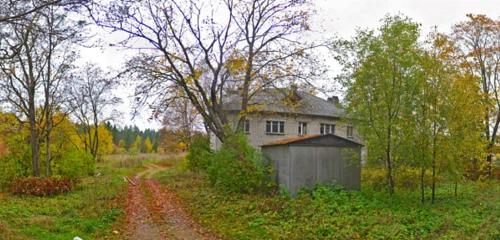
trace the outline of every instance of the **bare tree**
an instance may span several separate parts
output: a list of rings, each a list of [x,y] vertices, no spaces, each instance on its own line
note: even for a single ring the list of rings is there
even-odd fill
[[[3,25],[3,30],[11,32],[3,36],[4,43],[11,48],[17,48],[17,53],[8,58],[0,61],[1,74],[0,89],[0,97],[9,104],[11,110],[16,113],[20,122],[29,122],[33,173],[36,177],[40,175],[40,163],[39,159],[40,143],[45,139],[46,147],[46,175],[50,175],[50,161],[52,157],[50,151],[50,137],[53,127],[59,123],[53,123],[53,115],[62,98],[60,94],[60,87],[68,74],[76,54],[72,49],[75,42],[79,41],[82,27],[66,20],[66,12],[60,6],[51,6]]]
[[[74,67],[72,64],[77,56],[73,48],[75,44],[84,40],[84,29],[85,23],[81,22],[68,21],[67,16],[61,6],[48,6],[41,13],[45,22],[43,23],[46,39],[44,46],[47,62],[44,74],[42,74],[42,81],[44,96],[43,111],[45,122],[42,126],[42,131],[44,135],[46,151],[46,175],[50,177],[51,173],[50,163],[52,159],[51,148],[51,136],[53,128],[61,122],[54,122],[54,114],[58,112],[68,116],[70,109],[62,109],[65,99],[63,89],[64,85],[68,84],[68,80],[70,72]],[[61,121],[65,118],[61,118]]]
[[[0,23],[5,22],[14,21],[25,17],[29,15],[40,11],[47,7],[58,4],[62,2],[62,0],[32,1],[34,2],[23,0],[19,1],[13,0],[8,0],[2,7],[0,13]],[[25,2],[20,4],[25,7],[19,8],[20,2]]]
[[[201,117],[189,100],[190,99],[180,97],[179,98],[171,102],[169,106],[165,108],[166,112],[162,114],[163,116],[163,123],[164,127],[176,132],[179,136],[181,141],[188,144],[192,142],[193,136],[197,133],[202,132],[204,126]]]
[[[55,6],[72,6],[77,5],[84,4],[88,2],[88,0],[8,0],[0,6],[0,24],[2,23],[15,21],[36,13],[41,11],[47,8]],[[19,7],[21,4],[23,7]]]
[[[98,160],[99,146],[99,137],[98,132],[99,124],[109,119],[104,116],[106,108],[120,102],[120,98],[112,96],[112,91],[116,84],[115,79],[106,78],[104,72],[97,65],[87,64],[73,80],[67,92],[69,98],[68,103],[70,109],[73,109],[73,115],[78,121],[80,129],[78,129],[79,135],[84,144],[85,151],[90,152],[95,160]]]
[[[13,58],[17,54],[19,53],[22,46],[20,42],[16,45],[13,46],[6,43],[7,36],[10,32],[8,24],[21,24],[26,18],[30,18],[51,7],[63,8],[66,10],[77,10],[81,5],[89,2],[89,0],[7,0],[0,5],[0,60]]]
[[[98,25],[128,34],[128,38],[121,43],[126,46],[143,50],[140,55],[128,62],[129,72],[133,78],[140,79],[137,98],[141,104],[153,99],[157,107],[169,106],[164,104],[178,97],[176,92],[170,89],[180,89],[202,117],[208,129],[224,142],[225,137],[224,126],[228,124],[228,119],[222,109],[224,98],[230,89],[238,89],[242,99],[241,120],[245,119],[251,97],[261,89],[287,81],[291,81],[311,79],[313,71],[307,71],[313,60],[307,52],[319,44],[307,44],[297,39],[309,30],[308,21],[307,1],[267,0],[216,0],[212,1],[182,0],[165,1],[156,0],[134,1],[113,1],[104,7],[97,4],[89,6],[90,14]]]
[[[41,16],[38,13],[31,18],[24,19],[20,24],[14,24],[9,26],[12,33],[7,41],[10,46],[15,46],[21,42],[21,47],[19,53],[13,58],[6,61],[0,61],[3,81],[0,81],[2,94],[4,99],[17,114],[19,121],[26,121],[29,123],[30,135],[30,142],[33,173],[36,177],[40,175],[39,151],[39,125],[41,121],[36,112],[37,101],[36,96],[42,81],[41,73],[43,72],[46,64],[46,59],[42,49],[37,46],[43,37],[38,25],[37,21]]]

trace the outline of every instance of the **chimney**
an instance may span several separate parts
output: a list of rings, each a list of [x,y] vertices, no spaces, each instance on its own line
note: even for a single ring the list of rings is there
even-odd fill
[[[332,104],[337,105],[338,105],[340,101],[339,100],[338,96],[333,96],[328,98],[327,97],[327,101]]]

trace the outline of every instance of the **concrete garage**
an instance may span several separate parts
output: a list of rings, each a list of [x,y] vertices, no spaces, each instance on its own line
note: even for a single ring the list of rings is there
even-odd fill
[[[329,184],[338,184],[350,190],[360,190],[361,168],[360,164],[362,144],[349,139],[330,134],[328,135],[307,135],[298,137],[282,139],[262,146],[262,151],[266,160],[270,162],[273,166],[275,171],[275,179],[279,185],[286,188],[294,197],[300,188],[312,188],[316,183]]]

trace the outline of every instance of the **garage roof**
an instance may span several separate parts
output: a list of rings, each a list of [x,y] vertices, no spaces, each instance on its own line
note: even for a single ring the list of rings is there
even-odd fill
[[[265,144],[262,147],[278,146],[283,145],[305,145],[326,146],[350,147],[359,147],[364,145],[351,139],[346,138],[342,137],[332,134],[321,135],[315,134],[317,135],[306,135],[287,138],[282,139]]]

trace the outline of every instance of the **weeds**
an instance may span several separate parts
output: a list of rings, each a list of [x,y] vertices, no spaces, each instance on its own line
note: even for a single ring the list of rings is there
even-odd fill
[[[273,195],[257,194],[224,193],[210,186],[206,175],[185,171],[179,168],[174,167],[158,176],[159,180],[169,186],[181,197],[195,219],[205,227],[225,239],[498,239],[500,235],[500,208],[498,196],[500,196],[500,186],[497,181],[489,182],[471,182],[460,184],[458,197],[454,197],[454,184],[442,184],[438,190],[436,204],[421,204],[418,198],[418,191],[400,190],[392,197],[385,193],[365,186],[362,191],[349,192],[335,187],[325,186],[317,186],[313,191],[302,191],[294,200],[280,194]]]
[[[23,197],[5,194],[0,199],[0,239],[38,239],[45,240],[72,239],[76,236],[86,239],[122,239],[119,235],[112,233],[113,226],[119,222],[123,213],[124,196],[126,185],[122,177],[135,171],[138,166],[127,168],[115,168],[116,162],[109,159],[98,165],[96,171],[98,175],[91,177],[85,177],[75,186],[74,190],[64,195],[49,197]],[[121,232],[121,229],[116,229]]]

